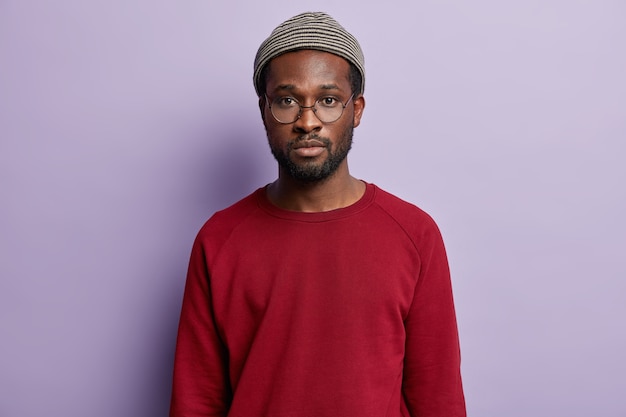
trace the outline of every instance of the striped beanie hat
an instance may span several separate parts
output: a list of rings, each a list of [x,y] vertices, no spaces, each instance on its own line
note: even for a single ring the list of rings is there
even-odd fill
[[[326,13],[320,12],[305,12],[287,20],[274,29],[268,38],[262,43],[257,52],[254,63],[254,72],[253,79],[256,92],[260,96],[264,94],[260,89],[260,79],[263,68],[274,58],[285,53],[298,50],[310,49],[328,52],[339,56],[354,64],[361,74],[362,82],[360,94],[363,94],[365,80],[364,55],[356,38],[344,29],[339,23]]]

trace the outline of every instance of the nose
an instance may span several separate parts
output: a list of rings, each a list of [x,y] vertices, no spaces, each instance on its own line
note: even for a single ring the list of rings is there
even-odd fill
[[[299,132],[308,133],[317,130],[321,129],[322,123],[316,115],[314,106],[302,106],[301,109],[299,118],[294,122],[294,129]]]

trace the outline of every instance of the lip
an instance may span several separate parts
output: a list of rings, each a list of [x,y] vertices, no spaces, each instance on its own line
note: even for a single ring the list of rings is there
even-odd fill
[[[297,150],[295,149],[310,148],[321,147],[325,147],[326,145],[320,141],[316,140],[304,140],[298,142],[293,145],[292,149]]]
[[[325,144],[317,140],[305,140],[297,142],[293,147],[292,150],[297,156],[304,158],[311,158],[316,157],[320,155],[324,152],[326,148]]]

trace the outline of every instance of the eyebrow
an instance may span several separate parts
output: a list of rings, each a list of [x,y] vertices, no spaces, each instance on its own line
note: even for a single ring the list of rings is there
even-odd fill
[[[275,89],[275,91],[282,90],[293,90],[297,87],[295,85],[291,84],[280,84],[282,85],[278,85]]]
[[[276,86],[275,91],[285,90],[290,91],[297,89],[297,87],[293,84],[281,84],[281,85]],[[334,84],[323,84],[318,87],[322,90],[341,90],[338,85]]]

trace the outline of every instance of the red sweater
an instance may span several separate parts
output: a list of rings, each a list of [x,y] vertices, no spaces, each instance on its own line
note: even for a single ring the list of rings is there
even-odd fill
[[[459,345],[447,259],[438,228],[428,214],[368,183],[364,197],[349,207],[327,212],[307,213],[282,210],[269,203],[263,188],[214,216],[202,227],[193,246],[182,308],[176,353],[171,417],[219,416],[251,417],[465,417],[465,406],[460,374]]]

